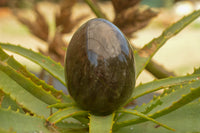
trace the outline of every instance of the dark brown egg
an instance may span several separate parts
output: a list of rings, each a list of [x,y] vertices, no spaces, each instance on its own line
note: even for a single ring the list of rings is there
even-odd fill
[[[78,29],[73,36],[68,47],[66,55],[65,64],[65,72],[67,87],[70,94],[80,107],[93,113],[99,115],[106,115],[111,113],[120,107],[131,95],[133,91],[135,84],[135,68],[133,52],[132,53],[131,47],[125,36],[123,34],[115,25],[108,21],[103,19],[92,19],[87,22]]]

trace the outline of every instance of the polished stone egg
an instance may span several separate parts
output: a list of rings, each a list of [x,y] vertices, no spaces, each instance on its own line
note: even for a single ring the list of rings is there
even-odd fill
[[[111,113],[117,109],[125,103],[130,97],[134,89],[135,85],[135,68],[134,57],[133,52],[130,45],[128,41],[121,31],[113,24],[107,20],[97,18],[99,19],[92,19],[87,22],[80,27],[74,34],[68,46],[66,55],[65,60],[65,72],[66,82],[69,93],[71,96],[82,109],[88,110],[97,115],[107,115]]]

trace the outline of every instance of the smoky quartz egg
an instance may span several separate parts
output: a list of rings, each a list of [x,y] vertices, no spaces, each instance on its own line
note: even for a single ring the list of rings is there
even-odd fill
[[[65,59],[65,73],[67,88],[70,95],[81,108],[88,110],[97,115],[107,115],[111,113],[117,109],[125,103],[130,97],[134,89],[135,83],[135,68],[134,57],[133,52],[130,45],[128,41],[121,31],[112,23],[104,19],[91,19],[80,27],[74,34],[68,46]]]

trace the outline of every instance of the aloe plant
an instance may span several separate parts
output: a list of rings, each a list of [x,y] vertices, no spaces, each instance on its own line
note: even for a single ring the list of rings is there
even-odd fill
[[[7,43],[0,43],[0,96],[1,100],[0,105],[0,131],[8,133],[17,132],[23,133],[28,132],[49,133],[53,132],[82,133],[128,133],[137,132],[154,133],[161,132],[165,133],[178,132],[176,133],[200,132],[199,122],[200,116],[199,109],[200,111],[200,69],[195,69],[193,73],[185,76],[177,77],[172,77],[161,79],[138,85],[135,89],[130,99],[125,103],[127,104],[140,97],[159,90],[165,90],[160,95],[156,96],[148,103],[136,107],[126,108],[126,106],[122,107],[111,114],[106,116],[97,116],[86,110],[81,109],[73,100],[70,96],[65,94],[61,91],[56,90],[53,86],[47,84],[30,72],[11,55],[8,55],[5,51],[10,51],[20,55],[34,62],[39,65],[57,79],[65,86],[64,71],[62,65],[41,54],[22,47]],[[200,10],[197,10],[172,25],[168,28],[158,37],[152,40],[141,49],[134,51],[136,62],[136,72],[138,77],[151,60],[154,55],[165,43],[169,39],[175,35],[193,21],[200,16]]]

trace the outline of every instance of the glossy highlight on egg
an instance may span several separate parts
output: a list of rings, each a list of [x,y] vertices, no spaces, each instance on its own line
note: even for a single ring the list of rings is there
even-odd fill
[[[80,27],[74,34],[71,40],[67,49],[65,60],[65,74],[67,87],[70,95],[81,108],[88,110],[97,115],[107,115],[113,112],[125,103],[130,97],[133,92],[135,85],[135,68],[134,57],[133,52],[129,43],[126,38],[120,30],[113,24],[107,20],[97,18],[99,19],[92,19],[87,22]]]

